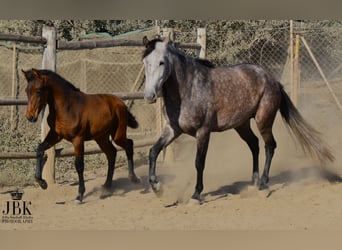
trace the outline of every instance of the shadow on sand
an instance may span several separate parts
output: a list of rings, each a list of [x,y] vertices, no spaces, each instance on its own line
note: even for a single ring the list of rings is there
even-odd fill
[[[151,192],[150,184],[148,180],[148,176],[147,175],[143,176],[139,176],[140,182],[136,183],[132,182],[127,178],[121,177],[123,178],[114,179],[110,188],[105,188],[102,186],[98,186],[87,192],[85,194],[84,198],[86,198],[90,196],[99,194],[100,199],[105,199],[112,196],[123,196],[128,193],[134,191],[139,191],[140,189],[140,194],[146,194]],[[159,175],[158,178],[162,183],[167,179],[170,180],[171,177],[167,175]],[[78,182],[75,184],[78,185]]]
[[[306,167],[301,169],[292,171],[284,171],[275,176],[271,176],[269,184],[267,198],[271,196],[275,191],[279,190],[279,188],[275,189],[271,187],[277,184],[282,184],[280,188],[284,188],[287,186],[312,178],[319,178],[327,181],[332,184],[342,183],[342,178],[337,174],[328,169],[321,167]],[[223,186],[214,191],[208,192],[203,194],[203,197],[211,196],[210,202],[212,201],[226,197],[230,194],[234,195],[239,194],[249,186],[251,185],[251,181],[242,181],[238,182],[234,182],[233,184]]]

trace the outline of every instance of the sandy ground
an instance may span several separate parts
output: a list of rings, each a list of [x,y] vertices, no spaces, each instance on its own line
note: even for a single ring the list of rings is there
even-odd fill
[[[195,169],[194,165],[195,149],[195,139],[183,135],[174,143],[176,159],[171,162],[157,162],[157,174],[163,185],[163,196],[156,196],[150,188],[148,182],[148,168],[146,164],[136,166],[136,173],[142,179],[140,184],[130,183],[127,178],[127,171],[126,167],[115,169],[112,191],[106,193],[100,188],[105,180],[106,168],[96,174],[86,172],[86,195],[84,204],[77,204],[73,201],[77,192],[77,185],[71,181],[66,180],[62,183],[49,186],[47,190],[42,190],[38,187],[28,187],[24,189],[23,200],[32,202],[29,208],[32,215],[32,223],[0,223],[0,229],[68,229],[81,230],[85,229],[144,230],[196,230],[200,229],[259,230],[342,230],[342,158],[340,151],[342,144],[342,114],[332,102],[317,101],[314,95],[307,94],[303,100],[308,104],[301,104],[300,109],[303,115],[315,127],[322,132],[325,139],[333,149],[336,159],[334,163],[323,167],[303,154],[298,144],[294,143],[278,114],[274,128],[274,132],[278,145],[270,173],[269,189],[260,191],[250,185],[252,169],[251,154],[246,146],[233,130],[212,134],[204,175],[203,203],[199,205],[189,201],[195,186]],[[0,188],[1,213],[5,208],[5,202],[11,199],[7,191],[13,187]],[[264,161],[263,142],[260,140],[260,163],[262,171]]]

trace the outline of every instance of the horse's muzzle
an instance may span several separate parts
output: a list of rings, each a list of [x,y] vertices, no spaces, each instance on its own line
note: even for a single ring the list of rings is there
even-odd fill
[[[147,95],[149,96],[145,95],[144,97],[145,101],[149,104],[155,103],[157,99],[157,96],[154,94],[150,94],[152,95]]]
[[[37,121],[37,117],[35,117],[31,115],[26,117],[28,120],[28,121],[32,122],[36,122]]]

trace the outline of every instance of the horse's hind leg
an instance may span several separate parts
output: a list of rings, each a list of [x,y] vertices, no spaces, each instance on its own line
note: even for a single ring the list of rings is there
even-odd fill
[[[73,141],[75,158],[75,166],[79,179],[79,183],[78,196],[76,197],[76,201],[81,202],[83,201],[83,197],[85,192],[84,175],[84,142],[83,138],[79,137],[75,137]]]
[[[127,138],[126,135],[126,130],[122,131],[118,130],[117,131],[113,137],[115,144],[123,148],[125,151],[128,163],[128,176],[129,180],[135,183],[141,182],[140,181],[140,180],[136,175],[134,171],[134,164],[133,157],[134,153],[133,146],[134,145],[133,140]]]
[[[105,137],[97,140],[96,141],[100,148],[105,154],[107,158],[108,164],[108,169],[106,181],[105,180],[104,187],[106,188],[110,188],[112,184],[113,174],[114,176],[115,163],[117,151],[116,149],[111,142],[110,143],[109,137]]]
[[[125,150],[127,159],[128,161],[128,165],[129,177],[128,175],[129,180],[135,183],[139,183],[140,181],[140,180],[136,175],[134,171],[134,162],[133,158],[134,152],[134,143],[132,139],[128,139],[127,137],[126,144],[127,145]]]
[[[195,189],[195,191],[191,198],[199,201],[201,200],[200,195],[203,189],[203,173],[205,166],[205,162],[209,143],[210,137],[210,132],[205,128],[203,128],[198,130],[196,134],[197,144],[197,148],[195,164],[197,172],[197,179]]]
[[[250,127],[250,120],[248,120],[248,121],[235,129],[243,140],[247,143],[252,153],[253,159],[253,165],[252,182],[255,186],[259,184],[259,142],[258,138],[253,132]]]
[[[263,132],[262,135],[265,141],[265,149],[266,157],[265,164],[259,188],[262,190],[267,188],[267,184],[269,180],[269,173],[271,164],[276,146],[276,142],[274,138],[271,130],[266,131],[268,132]]]
[[[272,132],[272,128],[278,108],[276,104],[277,100],[273,100],[273,105],[270,105],[269,102],[261,102],[255,118],[257,126],[265,143],[265,151],[266,157],[265,164],[263,172],[259,189],[261,190],[267,188],[267,184],[269,180],[269,173],[271,164],[275,149],[277,145]]]

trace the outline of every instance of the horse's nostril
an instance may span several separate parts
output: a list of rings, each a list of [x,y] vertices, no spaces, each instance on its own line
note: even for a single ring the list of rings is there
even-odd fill
[[[30,116],[26,118],[29,120],[27,121],[33,122],[37,121],[36,120],[34,116]]]
[[[156,102],[156,95],[154,92],[153,94],[147,95],[146,94],[144,98],[148,103],[152,103]]]
[[[154,94],[149,98],[148,102],[149,100],[149,103],[155,103],[156,101],[156,95]]]

